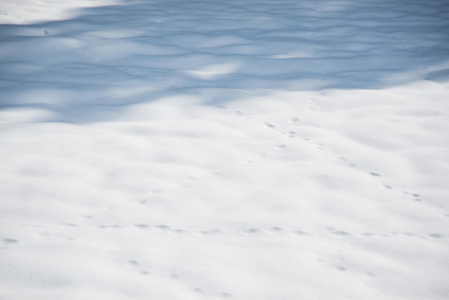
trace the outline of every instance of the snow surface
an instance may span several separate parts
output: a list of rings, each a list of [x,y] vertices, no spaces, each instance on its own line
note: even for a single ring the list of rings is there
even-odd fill
[[[320,0],[140,1],[2,0],[0,6],[0,160],[0,300],[44,299],[259,299],[449,299],[449,2],[445,0]]]

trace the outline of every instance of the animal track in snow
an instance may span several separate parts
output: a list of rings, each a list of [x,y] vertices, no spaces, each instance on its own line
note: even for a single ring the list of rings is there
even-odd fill
[[[421,201],[420,194],[416,193],[410,193],[406,191],[403,191],[403,194],[408,195],[409,199],[413,200],[414,201],[419,201],[417,202]]]
[[[202,234],[205,235],[209,235],[221,233],[222,232],[218,229],[212,229],[210,230],[204,230],[198,231]]]
[[[92,227],[100,230],[109,229],[116,229],[127,230],[132,228],[136,228],[140,230],[148,230],[155,233],[162,234],[184,234],[188,236],[202,236],[206,238],[214,236],[252,236],[256,237],[273,236],[295,236],[299,238],[305,237],[310,238],[320,238],[324,236],[346,239],[371,238],[387,238],[397,236],[412,238],[428,239],[444,239],[447,237],[443,234],[438,232],[419,233],[393,231],[389,232],[352,232],[348,230],[329,227],[323,232],[309,232],[299,229],[286,229],[279,226],[273,226],[264,228],[256,227],[252,227],[230,230],[216,228],[201,230],[196,230],[174,229],[169,225],[161,224],[150,225],[148,224],[138,223],[133,225],[96,225]],[[66,236],[60,234],[56,235],[52,235],[46,230],[45,237],[54,239],[67,240]],[[15,238],[3,238],[3,245],[14,244],[20,242]],[[139,262],[133,258],[128,261],[131,265],[139,266]],[[64,227],[64,224],[59,225]]]
[[[149,226],[146,224],[135,224],[136,227],[141,228],[146,228]]]
[[[255,228],[248,228],[250,229],[245,229],[244,232],[250,234],[254,234],[259,232],[259,229]]]
[[[285,144],[281,144],[273,148],[276,150],[282,150],[286,149],[286,145]]]
[[[347,165],[352,168],[356,168],[357,166],[357,165],[349,161],[344,157],[339,157],[339,159]]]
[[[299,119],[295,117],[290,119],[289,118],[288,123],[293,124],[299,121]]]
[[[6,238],[2,240],[7,244],[12,244],[20,242],[16,239],[10,238]]]

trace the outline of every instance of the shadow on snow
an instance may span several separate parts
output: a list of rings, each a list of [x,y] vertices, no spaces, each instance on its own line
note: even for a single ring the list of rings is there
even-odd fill
[[[0,25],[1,107],[40,107],[54,112],[58,117],[52,121],[86,122],[94,115],[93,119],[108,119],[126,105],[156,100],[175,95],[200,95],[202,91],[214,89],[216,97],[202,96],[202,104],[216,104],[233,99],[233,91],[271,90],[310,91],[329,89],[382,89],[422,79],[445,81],[449,79],[449,65],[443,65],[449,58],[448,14],[449,6],[446,1],[376,1],[261,1],[255,2],[229,1],[170,1],[157,0],[137,4],[132,2],[119,5],[84,9],[75,19],[27,25]]]

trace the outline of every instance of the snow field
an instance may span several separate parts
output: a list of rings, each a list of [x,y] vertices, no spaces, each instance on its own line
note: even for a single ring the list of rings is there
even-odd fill
[[[445,1],[255,1],[126,1],[106,6],[100,1],[78,2],[95,7],[66,13],[72,2],[4,2],[0,8],[13,17],[3,17],[1,26],[0,153],[2,160],[0,195],[0,299],[444,299],[449,298],[448,251],[449,112],[447,19],[449,7]],[[36,23],[29,11],[51,5],[54,10],[35,15],[52,21]]]

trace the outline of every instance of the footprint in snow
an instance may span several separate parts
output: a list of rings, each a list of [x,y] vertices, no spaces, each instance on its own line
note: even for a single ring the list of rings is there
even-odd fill
[[[421,201],[420,194],[416,193],[410,193],[406,191],[403,191],[403,193],[409,196],[409,198],[413,200],[413,201],[417,201],[417,202]]]
[[[321,143],[316,143],[315,145],[316,149],[322,152],[325,152],[324,145]]]
[[[289,138],[291,138],[295,137],[296,134],[295,131],[288,131],[287,134]]]
[[[382,183],[383,187],[386,189],[393,189],[392,186],[389,185],[385,183]]]
[[[352,163],[349,161],[344,157],[339,157],[339,158],[342,162],[346,164],[350,167],[352,168],[356,168],[357,166],[356,164]]]
[[[158,229],[165,230],[166,230],[170,228],[168,225],[161,224],[159,225],[154,226]]]
[[[20,242],[16,239],[10,238],[6,238],[2,240],[7,244],[12,244]]]
[[[442,238],[445,237],[441,234],[436,233],[432,233],[427,235],[432,238],[439,238],[437,239]]]
[[[148,225],[147,224],[143,224],[139,223],[140,224],[136,224],[133,226],[140,228],[148,228]]]
[[[333,234],[339,236],[346,236],[350,235],[348,232],[344,231],[334,231]]]
[[[286,145],[282,144],[280,145],[279,145],[273,148],[276,150],[282,150],[286,149]]]
[[[271,230],[273,232],[281,232],[282,230],[282,228],[278,227],[272,227]]]
[[[258,230],[260,229],[254,228],[248,228],[250,229],[245,229],[244,232],[248,234],[254,234],[260,231]]]
[[[306,233],[300,230],[296,230],[295,232],[294,230],[294,234],[298,236],[302,236],[306,235]]]
[[[206,235],[217,234],[222,232],[218,229],[212,229],[210,230],[204,230],[200,231],[201,234]]]

